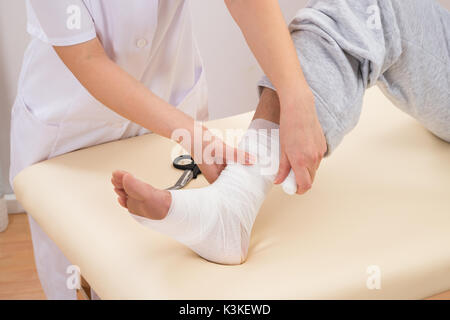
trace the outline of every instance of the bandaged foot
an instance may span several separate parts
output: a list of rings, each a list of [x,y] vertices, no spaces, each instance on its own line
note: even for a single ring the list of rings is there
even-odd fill
[[[138,222],[152,229],[172,237],[182,243],[207,260],[223,264],[240,264],[246,260],[252,227],[259,210],[272,185],[279,166],[279,138],[277,125],[267,121],[263,123],[268,130],[260,130],[262,119],[252,123],[258,130],[251,127],[240,143],[240,148],[258,157],[257,165],[247,166],[236,164],[229,164],[214,183],[207,187],[199,189],[177,190],[171,191],[159,190],[138,180],[128,173],[120,171],[114,173],[112,181],[119,196],[119,203],[130,211]]]

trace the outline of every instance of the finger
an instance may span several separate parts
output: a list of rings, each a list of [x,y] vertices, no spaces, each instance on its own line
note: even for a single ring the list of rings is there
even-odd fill
[[[224,157],[225,163],[230,164],[234,163],[238,163],[244,165],[252,165],[256,163],[256,157],[253,155],[243,150],[227,146],[225,147],[226,151]]]
[[[280,163],[279,168],[277,175],[277,176],[274,182],[275,184],[279,184],[283,182],[286,178],[288,175],[291,168],[291,166],[287,157],[285,153],[283,152],[281,155]]]
[[[314,168],[307,168],[308,172],[310,176],[311,185],[314,181],[316,173],[316,169]]]
[[[312,165],[309,168],[309,170],[311,178],[311,182],[314,183],[317,172],[323,159],[323,154],[321,153],[319,153],[316,158]]]
[[[320,166],[321,162],[323,159],[323,154],[319,153],[316,158],[314,162],[313,170],[314,169],[316,172]]]
[[[311,177],[307,168],[303,167],[297,167],[299,168],[294,168],[295,175],[297,183],[298,188],[297,189],[297,194],[303,194],[307,192],[311,187],[312,183],[311,181]]]
[[[249,166],[250,165],[254,165],[256,162],[256,157],[253,155],[245,151],[238,149],[234,149],[235,156],[233,157],[236,159],[236,163]]]

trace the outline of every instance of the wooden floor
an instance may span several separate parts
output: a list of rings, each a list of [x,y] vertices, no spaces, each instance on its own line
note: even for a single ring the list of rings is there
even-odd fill
[[[0,300],[8,300],[15,299],[19,300],[32,299],[46,299],[40,284],[35,267],[32,245],[28,222],[27,218],[25,214],[19,214],[17,215],[9,215],[10,223],[7,230],[0,234]]]
[[[31,239],[27,218],[25,214],[9,215],[10,223],[7,230],[0,234],[0,300],[38,300],[45,299],[35,268]],[[429,299],[437,299],[450,300],[450,291],[431,298]]]

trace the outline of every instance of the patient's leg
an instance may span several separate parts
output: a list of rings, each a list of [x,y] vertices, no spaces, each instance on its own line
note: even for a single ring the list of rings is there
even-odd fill
[[[398,74],[398,64],[406,61],[400,32],[404,30],[397,8],[392,6],[403,2],[384,2],[373,0],[339,0],[332,4],[324,0],[310,1],[311,7],[299,12],[290,26],[291,34],[306,78],[315,96],[316,110],[327,141],[328,155],[336,148],[346,134],[351,131],[358,121],[365,89],[376,84],[380,80],[392,84],[391,90],[396,89],[401,93],[413,91],[407,85],[409,81],[389,82],[386,75]],[[144,225],[169,235],[188,246],[204,258],[220,263],[233,264],[242,262],[246,258],[252,225],[265,196],[272,185],[275,174],[261,175],[261,165],[247,167],[236,165],[229,165],[214,184],[202,189],[169,192],[158,190],[122,172],[115,173],[113,180],[123,206],[128,207],[129,211],[143,217],[137,217]],[[256,149],[260,160],[277,165],[279,144],[277,132],[259,133],[255,136],[250,129],[242,146],[251,153]],[[273,102],[261,107],[268,98],[275,98],[273,91],[265,90],[255,117],[266,119],[252,121],[252,128],[276,127],[279,109],[271,109]],[[421,13],[422,1],[414,0],[405,5],[404,12],[408,7]],[[448,119],[445,112],[441,126],[448,131]],[[260,82],[261,87],[272,87],[271,82],[266,79]],[[412,64],[406,63],[410,68],[404,69],[413,72]],[[439,96],[446,90],[438,90]]]
[[[253,166],[246,166],[238,164],[231,164],[226,167],[216,182],[206,188],[185,190],[168,191],[155,189],[151,186],[140,181],[127,173],[121,171],[113,173],[113,183],[119,196],[119,202],[131,212],[138,221],[142,224],[172,237],[189,247],[207,260],[225,264],[238,264],[244,261],[247,255],[251,231],[255,219],[260,207],[272,185],[278,169],[279,155],[279,139],[278,132],[279,112],[279,104],[276,92],[266,88],[263,93],[254,119],[247,133],[240,144],[240,148],[258,156],[258,163]]]
[[[236,164],[227,166],[215,183],[205,188],[180,191],[160,191],[123,172],[114,173],[113,182],[119,195],[119,202],[131,212],[144,225],[168,235],[186,245],[206,259],[225,264],[237,264],[243,262],[246,258],[251,230],[258,211],[275,178],[276,170],[270,174],[263,174],[261,165],[245,166]],[[335,148],[344,136],[356,123],[359,116],[365,84],[360,75],[359,60],[345,53],[333,39],[313,32],[293,29],[292,35],[306,77],[315,95],[317,113],[326,137],[329,153]],[[277,131],[255,133],[252,129],[267,128],[277,128],[279,119],[279,104],[274,91],[264,90],[252,125],[241,146],[253,155],[256,148],[259,163],[264,162],[278,169],[279,153],[279,139]],[[261,81],[260,87],[271,87],[270,81]]]

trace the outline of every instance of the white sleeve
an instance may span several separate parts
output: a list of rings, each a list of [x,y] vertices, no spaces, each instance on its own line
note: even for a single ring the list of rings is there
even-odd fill
[[[89,41],[96,37],[95,25],[91,16],[83,1],[84,0],[26,0],[28,21],[27,26],[27,32],[41,40],[54,46],[67,46]]]

